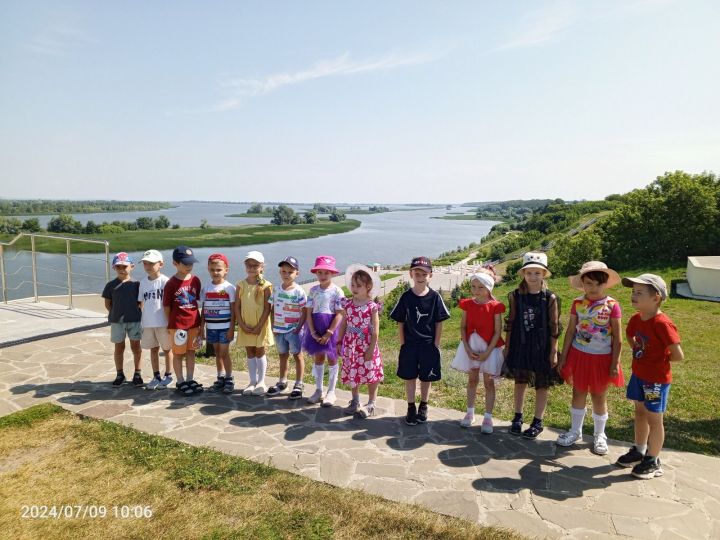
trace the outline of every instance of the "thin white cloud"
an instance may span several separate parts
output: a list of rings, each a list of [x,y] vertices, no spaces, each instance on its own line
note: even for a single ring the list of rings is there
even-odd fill
[[[42,55],[58,57],[65,56],[78,46],[97,42],[79,30],[73,27],[62,24],[57,24],[48,28],[25,43],[25,47],[35,53]]]
[[[387,70],[423,64],[437,60],[442,53],[431,53],[405,54],[391,53],[379,58],[356,61],[352,60],[348,52],[334,59],[316,61],[311,67],[300,71],[275,73],[261,78],[236,78],[227,80],[223,85],[229,92],[230,96],[214,106],[212,111],[226,111],[236,109],[248,98],[264,95],[275,91],[283,87],[332,76],[351,75],[376,71]]]
[[[497,46],[492,50],[497,51],[540,46],[557,39],[562,33],[575,24],[578,18],[576,6],[567,2],[557,2],[539,9],[533,10],[527,13],[509,38]]]

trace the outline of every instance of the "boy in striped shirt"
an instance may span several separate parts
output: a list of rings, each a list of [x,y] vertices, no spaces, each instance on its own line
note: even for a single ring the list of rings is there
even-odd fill
[[[232,364],[229,353],[229,345],[234,338],[236,289],[226,278],[230,266],[227,257],[220,253],[213,253],[208,260],[208,271],[212,279],[211,283],[203,286],[200,297],[202,312],[201,324],[206,341],[208,345],[213,345],[215,354],[217,371],[217,378],[213,386],[214,390],[230,394],[234,389],[234,381],[232,373]]]

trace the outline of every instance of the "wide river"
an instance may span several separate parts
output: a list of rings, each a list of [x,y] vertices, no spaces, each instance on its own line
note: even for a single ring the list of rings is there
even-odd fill
[[[267,277],[272,281],[277,279],[276,263],[288,255],[294,255],[301,262],[300,282],[312,278],[308,271],[317,255],[326,254],[336,256],[338,268],[342,270],[352,262],[379,263],[385,265],[408,264],[411,258],[422,254],[433,258],[444,252],[480,240],[496,222],[490,221],[430,219],[447,214],[447,210],[443,208],[399,211],[368,215],[348,215],[348,218],[360,220],[362,225],[351,232],[312,239],[288,241],[265,244],[223,248],[197,248],[195,252],[199,260],[204,262],[212,252],[221,251],[227,255],[231,264],[229,279],[232,283],[243,276],[242,259],[248,250],[259,250],[266,256]],[[133,221],[140,216],[156,217],[165,214],[171,222],[184,226],[198,226],[203,218],[211,225],[252,224],[269,223],[269,218],[231,218],[225,216],[235,213],[244,213],[248,204],[182,202],[176,208],[160,211],[124,213],[77,214],[73,216],[84,223],[91,219],[97,223],[116,220]],[[104,266],[96,255],[77,255],[72,257],[74,293],[100,292],[104,283]],[[65,294],[67,289],[66,259],[64,255],[43,255],[38,256],[40,295]],[[32,296],[29,254],[7,251],[5,257],[9,299]],[[165,274],[172,275],[171,251],[163,251],[166,262]],[[196,272],[202,280],[206,278],[205,264],[200,264]],[[137,280],[145,274],[139,264],[133,275]],[[122,250],[124,246],[111,244],[110,248],[113,252]],[[41,225],[46,225],[51,216],[40,216]],[[453,212],[469,210],[455,206]],[[142,253],[132,252],[133,256],[139,259]],[[297,205],[296,211],[309,206]],[[149,242],[148,249],[153,247]]]

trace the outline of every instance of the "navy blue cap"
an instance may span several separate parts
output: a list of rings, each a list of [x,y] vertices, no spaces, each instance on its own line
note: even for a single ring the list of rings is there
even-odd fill
[[[278,265],[278,267],[282,266],[283,264],[287,264],[294,268],[294,269],[299,271],[299,263],[295,257],[291,256],[286,256]]]
[[[173,251],[172,257],[173,261],[178,262],[184,264],[193,264],[198,262],[198,259],[194,255],[194,253],[192,249],[186,246],[177,246]]]
[[[417,268],[421,268],[426,270],[431,273],[432,269],[432,265],[430,259],[424,256],[420,256],[412,259],[411,264],[411,269]]]

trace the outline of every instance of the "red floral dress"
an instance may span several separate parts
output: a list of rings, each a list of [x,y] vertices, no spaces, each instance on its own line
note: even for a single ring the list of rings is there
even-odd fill
[[[341,376],[342,382],[352,388],[365,384],[378,383],[384,379],[383,366],[378,345],[375,346],[373,357],[370,361],[366,361],[364,356],[369,346],[372,330],[372,313],[379,311],[379,305],[372,301],[359,307],[350,299],[345,305],[346,317],[346,328],[342,343],[341,353],[343,358]]]

